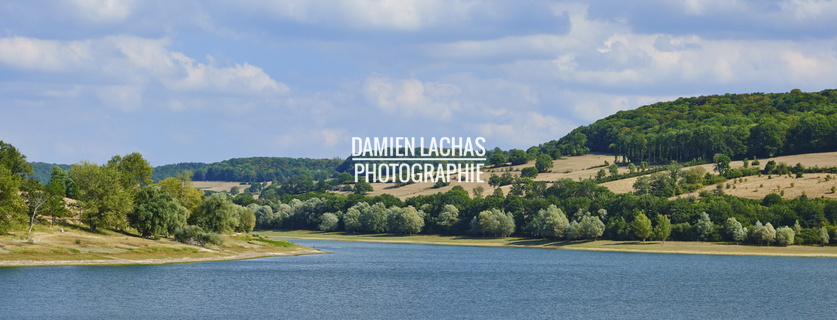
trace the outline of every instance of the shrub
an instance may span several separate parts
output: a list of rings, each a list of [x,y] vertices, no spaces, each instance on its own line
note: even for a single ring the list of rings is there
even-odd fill
[[[202,228],[198,226],[191,225],[177,229],[174,234],[175,240],[183,243],[203,246],[207,244],[207,243],[219,246],[223,245],[223,237],[219,234],[211,232],[204,232]]]

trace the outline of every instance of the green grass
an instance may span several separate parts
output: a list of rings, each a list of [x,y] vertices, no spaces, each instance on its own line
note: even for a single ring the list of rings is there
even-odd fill
[[[241,240],[251,243],[254,241],[265,244],[265,245],[273,247],[292,247],[296,245],[283,240],[274,240],[262,238],[260,238],[242,237]]]

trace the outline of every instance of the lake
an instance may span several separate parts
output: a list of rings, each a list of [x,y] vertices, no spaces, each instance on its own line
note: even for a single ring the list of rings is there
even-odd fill
[[[59,318],[236,318],[306,319],[341,318],[388,319],[397,318],[452,319],[656,318],[834,318],[834,305],[837,294],[837,259],[821,258],[689,255],[603,252],[515,248],[502,248],[300,240],[291,241],[332,253],[327,254],[234,261],[151,266],[92,266],[0,268],[0,318],[30,319]]]

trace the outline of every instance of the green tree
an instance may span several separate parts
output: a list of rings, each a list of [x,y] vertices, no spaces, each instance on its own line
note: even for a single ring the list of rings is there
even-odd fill
[[[750,236],[752,241],[758,243],[756,244],[761,244],[763,240],[762,233],[764,229],[764,225],[759,221],[761,220],[757,220],[753,227],[750,231]]]
[[[820,228],[819,233],[819,239],[822,247],[829,243],[829,234],[827,228],[823,226],[823,227]]]
[[[591,216],[587,213],[581,220],[578,225],[577,231],[580,238],[584,238],[589,239],[591,238],[595,241],[599,237],[603,235],[605,228],[604,224],[599,217]]]
[[[70,177],[76,183],[78,190],[78,199],[82,212],[82,218],[89,226],[91,231],[96,232],[99,226],[110,228],[122,229],[127,226],[127,213],[133,209],[133,200],[130,192],[124,188],[121,180],[122,176],[115,168],[86,162],[82,162],[71,166],[70,171]]]
[[[52,225],[55,226],[56,218],[67,216],[71,214],[67,207],[64,199],[66,196],[67,182],[69,179],[66,171],[57,166],[53,166],[50,181],[46,186],[45,190],[50,196],[46,204],[47,208],[52,217]]]
[[[764,226],[761,231],[761,237],[764,242],[769,246],[771,242],[775,240],[776,238],[776,231],[770,222],[769,222],[764,225]]]
[[[369,183],[365,181],[366,180],[362,178],[356,183],[355,184],[353,192],[356,194],[363,195],[364,195],[368,193],[369,192],[373,191],[373,186]]]
[[[495,237],[506,237],[514,233],[515,227],[515,223],[512,215],[499,209],[494,208],[480,212],[478,216],[473,219],[471,223],[472,231],[473,232],[486,236]]]
[[[634,221],[631,222],[631,229],[636,237],[641,239],[644,241],[650,237],[653,230],[651,227],[651,221],[644,213],[640,213],[634,217]]]
[[[256,228],[263,229],[274,229],[279,227],[281,221],[276,221],[279,215],[274,212],[272,207],[268,205],[260,205],[255,203],[253,204],[249,204],[247,207],[253,211],[256,219]]]
[[[339,224],[339,219],[337,215],[333,213],[330,212],[323,214],[320,218],[321,221],[317,228],[321,231],[337,231]]]
[[[695,226],[699,239],[703,241],[712,241],[712,235],[714,232],[714,224],[711,220],[709,216],[706,212],[702,212],[699,216],[699,218]]]
[[[6,233],[19,228],[26,222],[27,205],[18,195],[22,178],[4,166],[0,164],[0,234]]]
[[[720,176],[725,176],[727,172],[730,168],[731,159],[727,156],[719,153],[714,155],[713,162],[715,163],[714,170],[718,172]]]
[[[237,226],[233,229],[237,232],[247,233],[252,232],[255,226],[256,222],[256,218],[253,210],[243,206],[239,205],[235,205],[235,211]]]
[[[506,156],[503,152],[503,151],[498,148],[495,148],[491,153],[491,154],[488,159],[488,164],[496,167],[505,165],[507,161],[508,161]]]
[[[152,186],[143,186],[137,192],[134,199],[134,209],[128,213],[128,218],[129,224],[139,232],[141,236],[146,237],[166,236],[171,235],[178,229],[186,226],[189,215],[189,211],[184,207],[169,193]]]
[[[790,227],[782,226],[776,230],[776,240],[779,246],[788,246],[794,243],[795,235],[794,231]]]
[[[643,241],[644,241],[653,233],[652,224],[649,218],[643,213],[639,213],[630,224],[631,229],[635,236]]]
[[[603,169],[601,169],[597,172],[596,176],[596,180],[601,180],[605,178],[607,174],[607,172]]]
[[[388,211],[386,207],[383,203],[378,202],[370,206],[364,207],[359,217],[359,221],[361,226],[361,231],[372,233],[382,233],[387,231]]]
[[[485,190],[486,189],[482,186],[477,186],[472,189],[473,196],[476,198],[481,198]]]
[[[343,217],[343,223],[345,231],[350,232],[355,232],[361,230],[361,225],[359,219],[361,212],[359,208],[355,205],[347,210]],[[364,204],[369,205],[364,202],[358,204]]]
[[[193,212],[201,202],[203,197],[203,191],[193,187],[193,185],[190,172],[185,172],[184,174],[173,177],[166,178],[158,182],[157,186],[164,191],[175,197],[181,205],[191,212]]]
[[[542,173],[547,172],[552,169],[554,164],[553,161],[552,157],[546,154],[540,154],[536,159],[535,168],[536,168],[538,172]]]
[[[637,168],[635,164],[633,163],[629,163],[628,168],[630,174],[632,174],[636,172],[637,170]]]
[[[619,174],[618,170],[618,166],[615,164],[613,164],[608,167],[608,169],[611,176],[612,177],[617,177]]]
[[[746,238],[746,231],[743,227],[740,222],[738,222],[736,218],[730,217],[725,221],[724,229],[731,240],[739,243]]]
[[[26,160],[26,156],[22,154],[13,146],[0,140],[0,166],[7,168],[12,174],[18,175],[22,178],[28,175],[32,175],[34,173],[33,168]]]
[[[441,211],[438,216],[436,223],[444,232],[450,232],[452,227],[459,221],[459,211],[454,205],[446,204]]]
[[[66,195],[67,174],[64,170],[57,166],[53,166],[52,171],[50,177],[50,181],[47,185],[47,191],[52,194],[64,198]]]
[[[662,241],[664,244],[670,235],[672,230],[672,226],[669,218],[662,214],[658,214],[656,218],[656,225],[654,228],[654,234],[658,240]]]
[[[513,149],[509,151],[509,161],[510,161],[512,165],[519,165],[524,164],[526,163],[528,159],[528,155],[525,151],[517,149]]]
[[[398,212],[392,215],[393,223],[392,233],[401,234],[413,234],[421,232],[421,231],[424,226],[424,213],[415,209],[412,205],[405,208],[399,208]]]
[[[529,229],[532,230],[533,235],[537,237],[543,237],[553,239],[561,238],[565,236],[565,232],[570,222],[562,210],[552,204],[546,209],[540,209],[530,223]]]
[[[226,194],[221,193],[217,193],[205,198],[198,206],[189,219],[189,223],[196,225],[207,231],[225,234],[230,234],[239,226],[239,217],[237,216],[236,205],[229,198]]]
[[[538,174],[538,170],[534,167],[526,167],[521,170],[521,177],[526,178],[536,178]]]
[[[141,154],[135,152],[122,157],[117,155],[111,158],[106,166],[116,169],[121,175],[120,181],[125,189],[129,189],[152,184],[152,175],[154,168],[150,165],[148,161],[143,158]]]

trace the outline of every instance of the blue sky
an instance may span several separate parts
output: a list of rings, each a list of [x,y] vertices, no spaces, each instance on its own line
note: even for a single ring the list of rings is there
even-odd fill
[[[618,111],[684,96],[754,92],[820,91],[837,85],[837,1],[747,1],[725,0],[654,1],[446,1],[426,0],[218,1],[135,1],[79,0],[75,1],[3,1],[0,8],[0,139],[17,146],[31,161],[74,163],[84,160],[102,163],[114,155],[140,151],[154,166],[180,162],[213,162],[235,157],[278,156],[324,158],[349,156],[352,136],[486,137],[486,145],[522,149],[563,136],[572,129]]]

